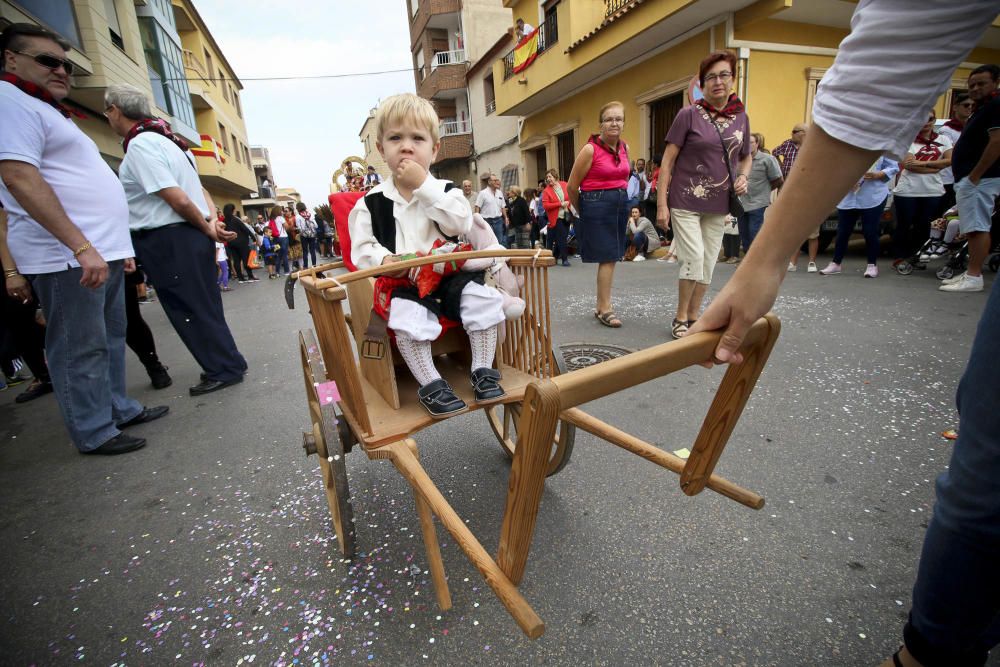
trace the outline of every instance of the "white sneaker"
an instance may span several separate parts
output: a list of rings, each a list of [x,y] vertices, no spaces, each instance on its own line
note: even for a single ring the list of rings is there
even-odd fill
[[[668,262],[666,263],[677,263],[677,260],[676,255],[671,254],[666,261]]]
[[[941,285],[939,288],[940,291],[953,292],[981,292],[984,288],[984,284],[982,276],[971,276],[967,274],[963,274],[961,280],[953,283]]]
[[[823,276],[839,274],[843,271],[842,270],[841,264],[830,262],[823,270],[819,271],[820,275],[825,275]]]
[[[645,261],[646,257],[645,256],[641,254],[637,254],[633,259],[632,261],[635,262]]]
[[[950,278],[944,279],[941,281],[943,285],[948,285],[956,283],[962,280],[966,273],[963,272],[955,275]]]
[[[797,265],[789,262],[788,266],[787,271],[792,272],[798,271],[797,270]]]
[[[865,271],[863,275],[864,278],[877,278],[879,274],[878,267],[874,264],[868,264]]]
[[[818,270],[817,266],[815,262],[809,262],[807,268],[807,272],[810,273],[814,273],[818,271]]]

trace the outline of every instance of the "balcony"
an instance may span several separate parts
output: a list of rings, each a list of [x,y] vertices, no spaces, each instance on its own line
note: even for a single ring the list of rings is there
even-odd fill
[[[637,0],[605,0],[606,7],[605,12],[605,17],[607,18],[628,7],[638,4]]]
[[[213,108],[208,89],[209,82],[212,78],[211,74],[198,56],[188,49],[183,49],[183,60],[187,76],[192,105],[195,110],[203,110]]]
[[[537,39],[538,43],[537,50],[538,56],[553,46],[558,42],[558,31],[557,14],[553,12],[546,17],[545,21],[537,30]],[[504,81],[514,76],[514,50],[511,50],[503,59]]]
[[[461,121],[449,119],[441,123],[439,129],[439,136],[443,138],[447,137],[472,133],[472,125],[470,120],[463,120]]]
[[[463,89],[467,88],[466,79],[466,74],[468,67],[468,63],[464,61],[441,64],[437,64],[437,55],[462,53],[464,58],[464,51],[450,51],[437,54],[430,70],[417,85],[417,94],[426,99],[434,99],[440,92],[445,91]]]
[[[467,62],[464,49],[458,49],[458,50],[438,52],[434,54],[432,61],[432,70],[442,65],[458,64]]]
[[[433,27],[444,19],[450,19],[450,15],[456,15],[461,12],[462,6],[461,0],[419,0],[419,5],[417,11],[410,18],[410,24],[411,46],[415,45],[416,41],[428,26]],[[408,0],[408,2],[416,3],[418,0]]]
[[[446,136],[442,136],[440,141],[441,145],[434,165],[439,167],[444,163],[454,160],[469,159],[473,153],[471,129],[470,132],[453,134]]]

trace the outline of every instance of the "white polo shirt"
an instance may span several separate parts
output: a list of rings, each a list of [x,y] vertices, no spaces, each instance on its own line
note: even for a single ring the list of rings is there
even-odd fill
[[[506,201],[500,189],[498,189],[494,192],[488,187],[481,190],[476,199],[475,206],[479,207],[481,215],[485,218],[498,218],[503,216],[503,209],[506,208]]]
[[[135,231],[152,229],[185,221],[172,209],[168,203],[155,193],[169,187],[180,187],[196,205],[206,219],[210,214],[198,175],[193,165],[194,158],[190,152],[182,152],[178,146],[162,135],[148,131],[136,135],[129,143],[119,174],[128,203],[130,228]]]
[[[52,189],[72,222],[99,252],[106,262],[134,257],[128,227],[128,210],[122,186],[107,163],[102,159],[95,143],[72,122],[50,105],[26,94],[11,84],[0,81],[0,159],[22,162],[35,166],[43,179]],[[31,217],[0,180],[0,200],[8,216],[8,244],[19,271],[28,275],[59,272],[79,266],[71,251]]]

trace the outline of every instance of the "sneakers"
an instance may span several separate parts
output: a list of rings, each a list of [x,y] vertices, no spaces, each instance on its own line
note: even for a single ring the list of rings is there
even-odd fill
[[[793,272],[797,271],[797,265],[790,262],[788,265],[787,270],[789,272]]]
[[[819,274],[825,276],[838,274],[842,273],[842,268],[840,263],[830,262],[825,268],[819,271]]]
[[[637,254],[632,260],[634,262],[646,261],[646,257],[642,254]]]
[[[939,287],[939,291],[954,292],[981,292],[984,288],[984,284],[982,276],[971,276],[963,272],[957,281],[951,282],[946,282]]]
[[[942,285],[948,285],[956,283],[960,281],[966,274],[964,272],[959,274],[953,275],[952,277],[948,278],[942,280]]]
[[[931,246],[926,253],[920,254],[919,259],[920,261],[925,262],[945,256],[948,251],[948,247],[942,243],[936,243]]]
[[[810,273],[816,273],[818,270],[817,266],[815,262],[809,262],[807,268],[807,272]]]
[[[440,378],[418,388],[418,397],[421,404],[433,418],[442,418],[465,410],[467,406],[464,401],[456,395],[446,380]]]
[[[878,267],[874,264],[868,264],[865,271],[863,275],[864,278],[877,278],[879,274]]]

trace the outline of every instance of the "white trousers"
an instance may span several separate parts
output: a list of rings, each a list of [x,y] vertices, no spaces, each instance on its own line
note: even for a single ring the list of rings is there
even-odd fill
[[[484,330],[496,326],[505,319],[503,311],[503,296],[498,290],[470,281],[463,289],[460,300],[460,309],[463,326],[466,331]],[[437,316],[422,305],[409,299],[394,299],[391,304],[388,322],[388,327],[397,333],[401,333],[415,341],[434,341],[441,333],[442,329]]]

